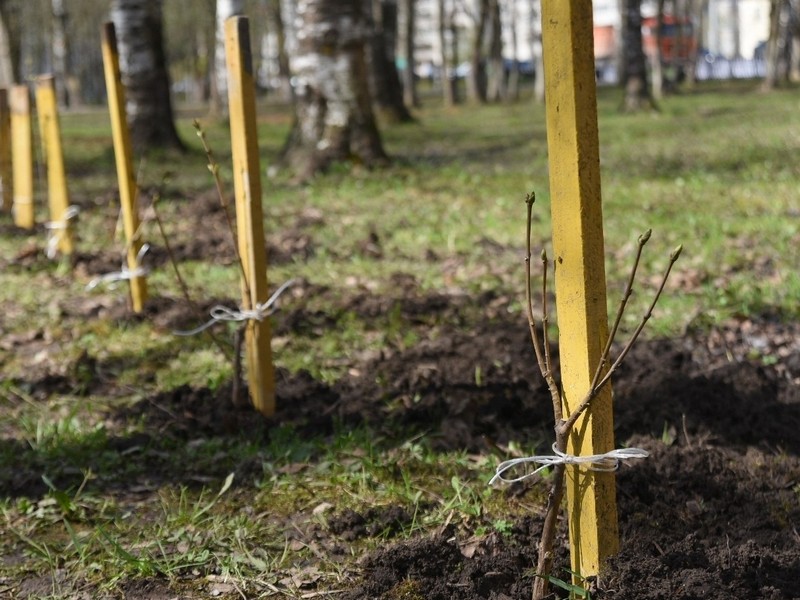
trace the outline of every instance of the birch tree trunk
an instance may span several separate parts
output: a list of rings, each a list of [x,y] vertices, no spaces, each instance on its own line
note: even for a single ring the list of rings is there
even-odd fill
[[[291,56],[290,64],[295,80],[294,122],[283,151],[284,161],[302,178],[307,178],[329,166],[334,161],[357,161],[368,166],[383,164],[388,160],[383,148],[372,110],[365,62],[366,21],[362,12],[363,0],[299,0],[296,4],[297,24],[297,49]]]
[[[122,82],[126,89],[127,113],[133,147],[138,151],[168,147],[184,150],[183,143],[178,136],[174,125],[169,76],[167,71],[162,32],[162,21],[161,2],[157,0],[111,0],[111,18],[115,26],[117,36]]]
[[[216,0],[216,7],[215,46],[214,53],[214,65],[211,90],[211,112],[216,116],[226,117],[228,113],[228,95],[226,65],[224,23],[230,17],[244,14],[244,0]]]
[[[767,91],[775,88],[779,81],[783,81],[787,74],[786,61],[784,60],[786,45],[786,25],[788,18],[785,12],[788,8],[786,0],[772,0],[771,4],[769,37],[766,49],[766,75],[761,89]]]
[[[395,0],[365,0],[364,10],[371,26],[371,33],[368,37],[367,51],[368,77],[372,99],[377,112],[386,120],[392,122],[411,122],[413,118],[405,105],[403,98],[403,91],[396,65],[395,49],[397,38],[397,4]]]

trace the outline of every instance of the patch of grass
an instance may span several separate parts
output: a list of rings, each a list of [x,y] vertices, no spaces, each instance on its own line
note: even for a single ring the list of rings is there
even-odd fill
[[[308,437],[289,427],[272,427],[265,441],[245,436],[181,438],[145,429],[145,417],[115,420],[109,417],[145,398],[186,385],[216,389],[231,376],[231,365],[205,337],[178,338],[146,319],[123,318],[126,287],[85,289],[93,274],[42,258],[45,236],[42,230],[0,236],[1,270],[0,475],[30,492],[0,497],[0,578],[19,580],[33,576],[49,577],[52,597],[67,597],[83,585],[105,591],[126,578],[157,576],[173,582],[230,580],[252,596],[280,589],[298,594],[303,581],[347,582],[343,565],[356,557],[327,560],[316,536],[341,510],[398,505],[411,516],[396,536],[405,537],[434,531],[447,524],[471,535],[505,534],[520,516],[544,499],[533,490],[524,502],[492,493],[485,486],[496,460],[492,455],[434,451],[428,439],[386,440],[366,428],[340,429],[326,438]],[[421,315],[414,325],[404,321],[396,303],[369,315],[354,308],[358,297],[438,294],[470,298],[446,326],[470,330],[487,319],[480,292],[508,299],[502,309],[521,316],[525,193],[537,191],[533,239],[549,249],[550,210],[543,107],[524,104],[483,107],[426,107],[415,124],[384,127],[384,142],[396,162],[380,171],[341,167],[298,188],[282,173],[264,181],[265,228],[270,242],[287,232],[309,235],[314,251],[269,266],[272,287],[294,277],[310,283],[306,296],[288,294],[273,323],[294,317],[293,334],[275,339],[276,364],[333,383],[355,362],[384,350],[401,351],[437,335],[439,316]],[[685,251],[646,331],[649,336],[676,336],[687,328],[707,328],[738,315],[768,314],[786,319],[800,319],[799,188],[800,119],[794,94],[755,94],[743,86],[722,94],[703,87],[696,93],[666,98],[659,114],[619,115],[617,93],[601,91],[599,107],[609,306],[615,312],[639,233],[653,228],[624,328],[629,333],[646,307],[670,251],[681,242]],[[109,127],[100,111],[63,115],[67,168],[73,202],[80,205],[78,252],[121,257]],[[189,119],[178,122],[188,154],[157,153],[139,161],[142,190],[162,187],[159,212],[175,241],[191,240],[193,232],[185,217],[196,197],[214,187]],[[179,265],[196,300],[239,298],[237,267],[193,258]],[[286,109],[267,106],[258,127],[265,167],[273,163],[289,125]],[[178,299],[180,291],[167,264],[158,264],[149,278],[153,298]],[[203,125],[229,185],[229,131],[217,123]],[[411,579],[390,592],[397,598],[423,597]],[[387,540],[379,535],[354,541],[351,552],[359,553]],[[154,245],[162,244],[151,221],[143,230]],[[214,331],[230,342],[232,326],[218,325]],[[376,240],[379,253],[364,250],[365,242]],[[228,472],[237,474],[222,494]],[[42,200],[36,217],[46,221]]]

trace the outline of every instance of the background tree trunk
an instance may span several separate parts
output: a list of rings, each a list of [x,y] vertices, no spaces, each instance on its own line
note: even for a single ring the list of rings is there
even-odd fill
[[[662,33],[664,26],[664,16],[665,0],[657,0],[657,11],[656,26],[654,34],[656,48],[654,54],[650,59],[652,78],[652,91],[653,97],[657,100],[663,99],[665,81],[664,80],[662,48]]]
[[[534,101],[537,103],[543,103],[545,99],[544,65],[542,48],[541,5],[541,0],[533,0],[533,17],[531,23],[531,54],[533,58],[534,68]]]
[[[507,90],[507,96],[509,100],[515,101],[519,99],[519,81],[520,75],[519,52],[519,43],[516,24],[518,15],[515,0],[510,0],[507,5],[507,9],[509,12],[511,27],[510,26],[512,51],[512,67],[508,77]]]
[[[293,93],[291,83],[291,78],[287,48],[286,32],[281,0],[268,0],[267,5],[267,14],[269,25],[275,33],[277,45],[278,76],[280,80],[280,89],[281,97],[284,101],[288,102],[292,101]]]
[[[789,74],[789,81],[797,83],[800,79],[800,0],[790,0],[790,24],[788,36],[789,38],[789,53],[790,57]]]
[[[761,88],[766,91],[774,89],[781,78],[782,38],[782,14],[786,4],[785,0],[772,0],[771,4],[769,37],[766,49],[766,75]]]
[[[367,61],[370,90],[375,108],[382,117],[391,122],[409,122],[414,120],[403,100],[403,91],[396,65],[395,51],[397,38],[397,4],[395,0],[365,0],[365,13],[372,26],[368,46]]]
[[[63,106],[68,106],[71,104],[67,84],[70,77],[69,50],[67,20],[68,16],[64,4],[64,0],[52,0],[53,33],[52,38],[52,56],[54,80],[58,103]]]
[[[405,68],[402,74],[403,97],[405,105],[414,108],[419,107],[420,103],[417,91],[416,81],[414,69],[416,60],[415,55],[416,6],[416,0],[401,0],[400,8],[404,26],[401,38],[401,44],[403,57],[405,61]]]
[[[224,26],[226,20],[233,16],[244,14],[244,0],[216,0],[215,40],[213,70],[211,81],[211,113],[220,117],[227,117],[228,111],[228,100]]]
[[[162,21],[161,2],[157,0],[111,0],[111,17],[116,29],[120,58],[122,81],[126,89],[127,111],[132,143],[137,151],[168,147],[184,149],[183,143],[178,136],[174,125],[172,105],[170,95],[170,84],[162,36]]]
[[[647,75],[646,60],[643,48],[642,31],[641,0],[623,0],[624,11],[622,15],[623,23],[623,77],[624,97],[623,108],[627,111],[637,111],[646,108],[654,108],[655,104],[652,98]]]
[[[503,49],[501,9],[499,0],[489,0],[489,21],[488,25],[489,43],[487,78],[487,100],[494,102],[505,100],[507,95]]]
[[[0,1],[0,85],[8,87],[21,81],[21,45],[20,34],[21,28],[17,18],[16,12],[8,1]]]
[[[295,89],[295,119],[283,151],[283,158],[301,178],[307,178],[329,166],[333,161],[356,160],[368,166],[385,163],[387,159],[372,112],[365,60],[366,22],[362,13],[362,0],[298,0],[296,7],[298,23],[296,52],[292,54],[290,63],[297,82]]]
[[[479,0],[479,11],[475,19],[474,35],[470,60],[470,71],[467,80],[467,90],[469,100],[476,103],[482,103],[486,102],[486,72],[484,62],[484,40],[489,19],[490,9],[490,0]]]
[[[447,11],[447,7],[446,0],[438,0],[438,28],[440,51],[440,60],[441,64],[440,77],[444,102],[446,106],[453,106],[458,102],[457,87],[457,82],[455,77],[451,77],[451,70],[447,50],[447,32],[449,28],[455,38],[456,33],[454,22],[453,11]],[[457,38],[452,40],[454,52],[457,48]],[[458,60],[454,56],[453,61]]]

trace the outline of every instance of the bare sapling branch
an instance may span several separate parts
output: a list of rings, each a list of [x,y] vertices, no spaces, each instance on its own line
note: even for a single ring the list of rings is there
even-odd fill
[[[655,295],[645,314],[626,345],[621,352],[619,356],[609,370],[609,372],[598,385],[602,386],[609,380],[611,375],[615,371],[625,358],[636,341],[650,318],[654,309],[658,302],[664,289],[672,269],[682,252],[683,247],[679,244],[670,255],[668,264]]]
[[[165,229],[157,207],[161,197],[160,192],[155,192],[152,197],[151,202],[151,206],[153,217],[156,223],[165,247],[169,261],[175,275],[185,301],[194,313],[198,316],[202,315],[202,310],[192,297],[189,288],[178,267],[177,261]],[[212,341],[228,360],[232,358],[229,350],[215,334],[207,328],[206,332]]]
[[[526,253],[525,257],[526,273],[526,312],[532,342],[540,371],[547,385],[552,398],[554,410],[561,420],[561,398],[547,358],[545,352],[549,357],[549,348],[543,348],[536,329],[536,322],[533,310],[531,262],[532,251],[531,246],[532,214],[532,208],[535,201],[535,193],[532,192],[526,196],[527,213],[526,228]],[[546,295],[546,283],[544,283],[543,295]],[[546,323],[543,335],[546,341]]]
[[[639,337],[660,298],[669,276],[672,268],[680,255],[683,247],[679,245],[670,255],[669,262],[656,293],[648,308],[631,337],[622,350],[617,358],[599,382],[593,386],[572,414],[560,427],[568,435],[577,420],[585,411],[589,409],[592,402],[599,392],[610,380],[612,376],[622,363]],[[627,302],[632,286],[633,276],[638,265],[641,249],[646,241],[642,243],[640,238],[640,248],[634,265],[632,269],[632,275],[629,279],[629,286],[621,304],[621,310],[614,325],[618,326],[617,321],[621,319],[624,308],[623,304]],[[613,341],[613,337],[609,335],[608,347]],[[614,330],[616,336],[616,326]],[[649,239],[649,230],[647,234]],[[607,361],[607,355],[604,356]]]
[[[553,371],[552,367],[551,348],[548,329],[549,321],[549,315],[547,299],[547,287],[548,257],[545,249],[543,248],[541,253],[542,275],[541,297],[542,311],[541,324],[542,322],[542,334],[544,350],[546,371],[548,375],[544,378],[551,375]]]
[[[625,289],[589,389],[583,399],[567,419],[563,418],[563,397],[553,374],[548,331],[548,308],[547,301],[548,259],[545,250],[541,252],[542,272],[542,339],[537,333],[532,301],[531,248],[532,208],[536,196],[532,193],[526,196],[527,211],[525,271],[527,317],[531,338],[539,368],[551,394],[554,415],[555,449],[557,454],[564,458],[576,458],[566,456],[567,441],[579,417],[590,409],[593,401],[621,364],[638,338],[660,298],[672,268],[680,255],[682,247],[678,246],[670,255],[670,260],[656,293],[647,311],[617,359],[607,368],[611,349],[632,293],[643,250],[651,235],[651,229],[639,236],[635,258],[629,274]],[[553,463],[552,483],[549,491],[539,550],[532,596],[533,600],[542,600],[548,596],[558,518],[565,488],[565,475],[567,460]]]
[[[631,296],[637,270],[640,263],[642,252],[644,247],[651,237],[652,230],[648,229],[645,233],[638,237],[637,251],[631,271],[613,323],[598,365],[592,380],[591,389],[596,389],[608,360],[612,346],[625,311],[628,301]]]
[[[241,257],[238,244],[236,228],[229,210],[230,204],[225,193],[224,187],[219,172],[219,165],[208,142],[204,131],[198,120],[194,120],[193,125],[200,140],[207,158],[208,168],[211,173],[214,180],[219,201],[224,213],[233,244],[234,255],[239,266],[243,284],[248,296],[250,295],[250,288],[244,263]]]

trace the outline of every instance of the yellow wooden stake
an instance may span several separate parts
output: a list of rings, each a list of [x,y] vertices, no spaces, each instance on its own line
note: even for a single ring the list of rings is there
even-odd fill
[[[46,76],[38,80],[36,86],[36,101],[39,123],[47,165],[48,199],[53,239],[57,250],[66,255],[73,254],[73,242],[69,220],[71,216],[69,212],[69,204],[59,122],[54,77]]]
[[[11,138],[10,115],[8,92],[5,88],[0,88],[0,194],[2,198],[0,205],[3,211],[10,211],[13,203],[12,186]]]
[[[25,85],[16,85],[11,87],[9,95],[9,103],[11,114],[10,125],[12,145],[13,215],[15,225],[21,228],[32,229],[35,224],[33,190],[33,158],[29,88]]]
[[[225,24],[225,41],[233,169],[239,252],[243,265],[244,279],[242,283],[243,309],[250,310],[268,301],[267,267],[264,237],[261,182],[255,108],[255,90],[248,18],[239,16],[229,18]],[[271,332],[269,318],[258,320],[252,319],[247,322],[245,337],[246,357],[249,388],[254,408],[270,417],[275,411],[275,389],[271,350]]]
[[[126,239],[128,269],[135,273],[140,267],[140,253],[142,242],[139,229],[140,225],[138,210],[138,193],[132,163],[132,149],[126,115],[124,90],[121,79],[115,29],[113,23],[109,22],[103,25],[102,51],[109,109],[110,113],[124,231]],[[131,276],[130,285],[132,308],[137,314],[142,311],[147,295],[147,286],[145,276]]]
[[[566,418],[588,392],[608,335],[601,197],[600,190],[599,153],[593,38],[592,3],[587,0],[542,0],[543,47],[553,240],[556,268],[556,295],[559,331],[560,363]],[[567,466],[566,479],[572,570],[583,577],[597,575],[608,557],[616,553],[619,547],[614,474],[594,472],[583,467]],[[569,439],[568,452],[577,455],[599,454],[612,450],[614,446],[611,389],[606,386],[583,417],[578,420]]]

